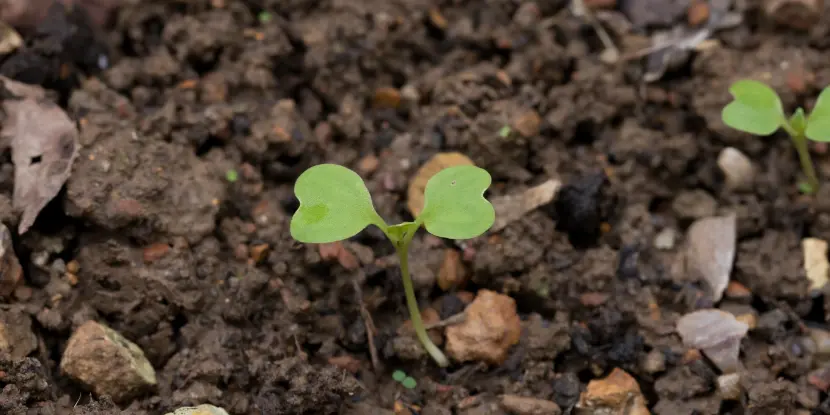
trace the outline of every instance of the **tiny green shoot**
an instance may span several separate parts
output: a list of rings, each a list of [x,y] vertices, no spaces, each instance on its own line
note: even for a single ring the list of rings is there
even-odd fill
[[[259,13],[257,17],[259,21],[261,24],[265,24],[271,21],[272,17],[271,13],[266,11],[263,11]]]
[[[237,182],[239,175],[237,171],[233,169],[229,169],[226,173],[226,180],[231,183]]]
[[[399,383],[403,386],[408,389],[414,389],[417,385],[417,381],[413,378],[407,375],[404,371],[400,370],[395,370],[392,375],[394,380]]]
[[[510,135],[511,131],[511,127],[509,125],[505,125],[501,127],[499,131],[499,136],[502,138],[506,138]]]
[[[295,184],[294,192],[301,205],[291,219],[290,230],[293,239],[303,243],[328,243],[342,240],[352,237],[371,224],[379,227],[394,246],[398,255],[407,305],[416,335],[430,356],[442,367],[448,366],[449,362],[441,350],[430,340],[422,320],[409,271],[408,259],[409,247],[417,230],[422,226],[430,233],[439,237],[454,239],[471,239],[484,233],[494,224],[495,212],[493,207],[483,194],[491,183],[491,177],[487,171],[478,167],[465,165],[446,168],[438,172],[428,181],[424,194],[424,206],[421,213],[411,222],[389,225],[375,211],[369,191],[358,174],[348,168],[334,164],[321,164],[310,168],[301,174]]]
[[[799,183],[799,189],[805,193],[813,193],[818,190],[819,182],[809,153],[808,140],[820,142],[830,142],[830,92],[830,88],[825,88],[820,94],[811,113],[806,115],[804,109],[798,108],[789,118],[784,111],[781,100],[774,90],[762,82],[751,80],[739,80],[731,85],[729,91],[734,99],[722,109],[722,119],[726,125],[737,130],[761,136],[771,135],[780,128],[786,131],[791,138],[798,154],[802,169],[807,179],[807,183]]]

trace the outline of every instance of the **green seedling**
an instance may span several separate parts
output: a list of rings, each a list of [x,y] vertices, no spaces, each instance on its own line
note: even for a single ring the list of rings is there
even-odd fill
[[[239,177],[239,175],[237,171],[233,169],[230,169],[226,171],[226,180],[231,183],[233,183],[237,181]]]
[[[443,352],[432,343],[423,324],[409,271],[408,260],[408,249],[415,234],[421,226],[435,236],[452,239],[467,239],[477,237],[485,232],[493,225],[495,218],[494,208],[484,197],[484,193],[491,183],[491,177],[486,170],[472,166],[459,166],[443,169],[429,180],[425,189],[424,206],[421,213],[411,222],[389,225],[375,211],[369,191],[358,174],[343,166],[332,164],[321,164],[307,169],[297,180],[293,191],[301,204],[291,220],[290,231],[293,238],[301,243],[329,243],[350,238],[372,224],[381,229],[394,246],[398,255],[407,305],[415,332],[419,340],[439,366],[444,367],[450,365]]]
[[[819,142],[830,142],[830,92],[830,88],[826,88],[821,92],[811,113],[806,115],[804,109],[798,108],[789,118],[784,111],[782,103],[775,91],[763,83],[752,80],[741,80],[732,84],[729,90],[734,100],[723,108],[722,117],[724,123],[730,127],[741,131],[763,136],[771,135],[780,128],[785,130],[791,138],[797,151],[803,172],[807,178],[807,183],[800,183],[799,188],[806,193],[813,193],[818,189],[819,183],[809,152],[807,139]]]
[[[392,375],[394,380],[399,383],[403,386],[408,389],[414,389],[417,385],[417,381],[413,378],[407,375],[404,371],[400,370],[395,370]]]

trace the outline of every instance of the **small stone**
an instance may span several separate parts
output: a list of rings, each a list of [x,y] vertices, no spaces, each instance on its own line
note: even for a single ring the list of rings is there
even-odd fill
[[[672,208],[676,215],[683,219],[698,219],[713,216],[717,208],[717,201],[707,192],[703,190],[698,189],[690,191],[681,191],[672,203]]]
[[[336,366],[349,372],[353,374],[357,374],[361,366],[361,362],[357,359],[350,355],[343,355],[341,356],[334,356],[329,358],[328,361],[329,364]]]
[[[14,360],[22,359],[37,349],[38,340],[32,329],[32,322],[30,316],[17,309],[13,309],[6,311],[0,311],[0,352],[9,353]]]
[[[727,147],[722,150],[719,155],[716,163],[724,175],[726,187],[731,190],[744,190],[752,188],[755,178],[755,168],[749,158],[739,150],[732,147]]]
[[[739,373],[728,373],[730,374],[725,374],[718,377],[716,382],[718,395],[725,400],[739,400],[743,393],[741,382],[741,377]]]
[[[254,263],[260,263],[265,257],[266,252],[268,251],[269,245],[267,244],[258,244],[250,247],[250,256]]]
[[[521,321],[516,311],[516,302],[510,297],[483,288],[465,311],[466,317],[465,321],[459,324],[447,327],[446,332],[446,349],[448,354],[457,361],[461,362],[478,360],[495,365],[501,365],[507,356],[509,348],[517,343],[521,336]]]
[[[203,404],[195,407],[185,407],[179,408],[172,412],[167,413],[164,415],[229,415],[227,411],[222,408],[207,404]]]
[[[754,330],[757,326],[758,316],[754,313],[747,313],[741,314],[735,317],[737,321],[746,324],[749,330]]]
[[[342,242],[339,241],[331,243],[319,244],[318,248],[321,258],[327,261],[336,259],[341,266],[348,270],[356,270],[360,265],[357,258],[348,250],[344,246]]]
[[[155,262],[162,258],[168,254],[171,248],[169,244],[165,243],[156,243],[145,248],[143,252],[143,256],[144,262],[149,263]]]
[[[357,167],[358,172],[362,175],[367,176],[373,173],[379,166],[380,162],[377,156],[373,154],[368,154],[359,160]]]
[[[676,242],[677,234],[676,230],[672,228],[665,228],[656,235],[654,241],[654,245],[656,249],[663,250],[670,250],[674,248]]]
[[[520,115],[514,123],[513,128],[525,138],[531,138],[536,136],[540,133],[541,119],[537,112],[529,109],[528,111]]]
[[[448,291],[454,288],[463,288],[463,287],[467,280],[467,273],[463,266],[460,253],[457,250],[448,248],[445,251],[444,259],[438,273],[437,281],[440,288],[445,291]]]
[[[822,329],[813,328],[809,330],[810,338],[813,340],[816,346],[816,354],[827,357],[830,356],[830,332]]]
[[[684,315],[677,321],[676,329],[685,346],[700,350],[724,373],[729,373],[737,370],[740,364],[739,359],[740,343],[742,338],[746,336],[749,327],[744,323],[737,321],[731,313],[715,309],[706,309],[692,312]]]
[[[687,22],[690,27],[697,27],[707,22],[710,15],[710,6],[706,0],[692,0],[687,11]]]
[[[820,391],[827,392],[830,387],[830,367],[823,367],[812,371],[808,374],[807,379],[808,383]]]
[[[591,292],[580,295],[580,304],[586,307],[596,307],[601,305],[605,303],[608,299],[609,295],[605,293]]]
[[[576,407],[581,410],[587,410],[589,414],[610,414],[647,415],[651,412],[647,410],[645,399],[636,380],[622,369],[615,368],[606,378],[590,381],[586,389],[581,395]]]
[[[500,401],[501,405],[509,414],[516,415],[557,415],[561,414],[561,409],[556,403],[546,400],[529,397],[525,397],[513,395],[500,395]]]
[[[752,297],[752,292],[744,285],[736,281],[730,281],[725,289],[724,294],[727,298],[734,300],[750,300]]]
[[[74,332],[68,342],[60,363],[60,368],[63,373],[89,388],[98,396],[109,395],[116,402],[125,402],[139,395],[157,384],[155,371],[139,347],[108,327],[94,321],[87,321]]]
[[[390,87],[381,87],[376,89],[373,100],[373,107],[377,109],[394,109],[398,108],[401,102],[401,93],[396,88]]]
[[[782,26],[786,26],[794,29],[803,30],[809,29],[820,20],[823,9],[824,0],[765,0],[763,8],[765,14],[773,21]]]
[[[23,271],[18,259],[14,251],[10,232],[4,224],[0,223],[0,296],[5,297],[10,296],[20,284],[23,278]]]
[[[78,261],[73,259],[74,260],[69,261],[66,266],[67,271],[71,273],[76,274],[79,272],[80,268],[79,262]]]
[[[657,349],[653,349],[643,358],[642,367],[646,373],[653,374],[664,371],[666,368],[666,358],[665,354],[661,351]]]
[[[429,22],[433,27],[442,31],[446,30],[448,26],[448,22],[439,9],[435,8],[431,8],[429,11]]]
[[[705,281],[710,289],[711,297],[714,302],[720,301],[729,281],[735,255],[737,240],[737,218],[733,213],[727,216],[709,217],[697,220],[691,225],[687,231],[686,264],[688,275],[692,278]]]
[[[811,283],[810,290],[821,290],[827,284],[830,270],[830,263],[827,258],[828,248],[828,242],[817,238],[806,238],[802,240],[802,245],[804,256],[804,265],[807,277]]]

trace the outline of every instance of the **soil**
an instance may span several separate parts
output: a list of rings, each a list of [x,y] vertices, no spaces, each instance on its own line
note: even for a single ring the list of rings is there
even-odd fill
[[[0,409],[8,414],[162,414],[178,407],[212,403],[234,414],[390,414],[397,402],[430,414],[504,414],[492,401],[503,393],[552,400],[569,414],[587,383],[620,368],[636,378],[654,414],[741,414],[830,413],[830,397],[808,381],[808,374],[828,358],[809,344],[808,328],[830,330],[830,295],[809,292],[799,240],[807,236],[830,240],[830,185],[811,198],[798,193],[799,166],[792,146],[782,133],[759,139],[728,129],[719,120],[730,82],[745,77],[763,78],[781,94],[786,108],[811,104],[821,87],[830,83],[826,20],[805,34],[763,24],[760,11],[751,10],[744,25],[717,34],[722,44],[695,53],[690,62],[650,86],[640,83],[641,61],[609,66],[600,61],[601,44],[592,29],[567,13],[564,1],[286,0],[143,0],[122,6],[112,28],[97,31],[75,12],[50,15],[37,31],[23,33],[27,47],[3,58],[1,75],[56,90],[67,113],[80,124],[81,150],[65,189],[42,213],[32,229],[14,240],[26,280],[0,307],[19,356],[0,356]],[[513,296],[526,331],[503,365],[456,364],[442,371],[423,355],[412,361],[394,340],[408,313],[391,247],[376,230],[367,230],[343,245],[358,261],[333,260],[317,247],[292,241],[287,226],[296,207],[292,183],[304,169],[322,162],[340,163],[362,172],[380,214],[390,222],[408,220],[405,189],[418,167],[438,152],[459,151],[493,174],[492,198],[555,178],[565,183],[556,200],[496,232],[459,245],[421,235],[411,255],[422,304],[434,304],[443,319],[464,308],[456,292],[444,292],[433,283],[447,249],[459,250],[471,279],[464,291],[487,289]],[[740,401],[722,401],[715,392],[717,369],[705,360],[689,360],[673,325],[680,315],[712,305],[704,286],[673,271],[681,257],[682,235],[698,212],[677,209],[680,197],[714,207],[709,214],[737,212],[738,246],[732,278],[752,291],[749,299],[724,301],[758,314],[758,326],[743,340],[741,358],[750,375]],[[102,321],[142,348],[158,374],[158,388],[128,403],[92,396],[59,371],[60,357],[73,330],[89,319]],[[745,192],[728,191],[715,160],[727,145],[741,150],[760,166],[755,186]],[[0,218],[13,230],[18,220],[10,205],[13,167],[8,151],[2,158]],[[667,228],[680,236],[671,249],[656,249],[654,239]],[[418,387],[407,391],[391,378],[397,368],[418,379]],[[830,157],[819,149],[813,154],[820,176],[830,177]],[[521,120],[520,133],[504,138],[498,131]],[[369,348],[376,350],[379,366],[374,369]],[[655,371],[652,359],[665,360]]]

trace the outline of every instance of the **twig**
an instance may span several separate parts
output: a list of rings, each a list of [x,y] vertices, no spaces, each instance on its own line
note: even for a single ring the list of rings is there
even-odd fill
[[[425,330],[430,330],[436,328],[440,328],[448,326],[462,323],[466,320],[466,316],[465,312],[460,312],[445,319],[441,321],[434,323],[425,325]]]
[[[371,315],[364,305],[362,294],[362,289],[356,280],[352,280],[352,284],[354,288],[356,299],[359,305],[361,314],[367,334],[367,338],[369,347],[371,362],[374,370],[377,371],[380,369],[380,365],[374,340],[374,336],[376,331]]]
[[[571,5],[572,12],[575,16],[583,18],[594,30],[605,48],[604,54],[608,62],[606,63],[615,63],[620,57],[620,51],[616,46],[608,33],[602,25],[597,20],[593,14],[584,3],[583,0],[572,0]]]

